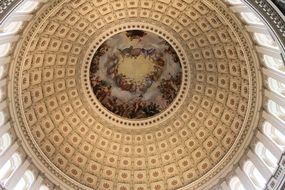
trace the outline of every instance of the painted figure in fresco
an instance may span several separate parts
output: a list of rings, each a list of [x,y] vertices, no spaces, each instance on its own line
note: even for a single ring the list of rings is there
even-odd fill
[[[143,47],[145,37],[152,34],[138,30],[126,31],[124,35],[126,35],[130,41],[137,40],[129,46],[127,44],[121,47],[128,47],[123,49],[113,47],[115,43],[114,42],[109,44],[108,41],[102,44],[95,54],[91,62],[90,73],[90,83],[98,101],[107,109],[111,112],[122,117],[133,119],[138,119],[150,117],[155,115],[166,109],[168,105],[170,105],[175,98],[180,88],[182,75],[181,67],[179,58],[173,48],[166,42],[161,42],[163,38],[151,36],[151,40],[156,39],[150,43],[161,44],[161,50],[150,46]],[[122,59],[129,57],[134,59],[135,62],[139,56],[141,56],[152,61],[145,63],[153,64],[153,69],[140,81],[135,81],[124,74],[119,72],[119,66],[122,62]],[[135,47],[135,43],[139,43],[139,47]],[[110,39],[114,39],[121,36],[115,36]],[[130,97],[125,100],[125,96]]]
[[[122,49],[118,49],[120,53],[121,56],[126,57],[124,56],[129,57],[131,54],[132,49],[133,51],[133,46],[131,46],[127,48],[120,50]]]
[[[132,40],[136,39],[140,41],[141,41],[144,36],[148,34],[147,33],[141,30],[131,30],[126,32],[126,36],[132,41]]]
[[[155,53],[155,49],[153,48],[148,49],[142,48],[142,55],[143,53],[144,57],[147,57]]]

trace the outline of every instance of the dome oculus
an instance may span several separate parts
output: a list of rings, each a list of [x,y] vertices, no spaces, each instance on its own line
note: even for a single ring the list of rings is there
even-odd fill
[[[170,44],[162,38],[153,33],[141,30],[129,30],[117,34],[108,39],[98,48],[93,57],[90,68],[90,84],[97,99],[103,106],[113,113],[122,117],[130,119],[139,119],[151,117],[165,110],[173,101],[177,95],[181,86],[182,74],[182,70],[180,61],[178,55]]]

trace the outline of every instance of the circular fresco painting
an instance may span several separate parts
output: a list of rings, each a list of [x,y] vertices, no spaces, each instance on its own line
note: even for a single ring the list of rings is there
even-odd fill
[[[100,46],[93,57],[90,69],[90,81],[93,92],[100,103],[111,112],[122,117],[130,119],[139,119],[151,117],[164,111],[174,100],[180,89],[182,77],[182,71],[179,57],[173,48],[167,41],[155,34],[140,30],[129,30],[115,35],[110,38]]]

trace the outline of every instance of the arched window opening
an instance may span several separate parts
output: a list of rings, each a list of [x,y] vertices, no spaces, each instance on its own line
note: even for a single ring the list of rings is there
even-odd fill
[[[11,176],[20,165],[22,161],[21,162],[21,158],[19,154],[18,153],[14,153],[12,156],[4,165],[0,170],[0,182],[4,184],[5,184],[5,183]]]
[[[258,44],[262,46],[269,47],[275,49],[279,49],[272,37],[268,34],[259,33],[255,33],[254,36]]]
[[[285,83],[283,83],[274,79],[270,77],[268,79],[268,85],[271,90],[275,92],[280,94],[284,94],[285,90]]]
[[[264,178],[260,173],[258,170],[251,161],[250,162],[249,160],[245,162],[243,169],[246,174],[252,182],[256,188],[256,189],[260,190],[264,188],[266,184],[266,180]]]
[[[0,67],[0,79],[5,78],[3,77],[7,76],[8,69],[8,65],[6,64],[1,64]]]
[[[49,190],[49,188],[45,185],[41,185],[40,189],[38,190]]]
[[[0,88],[0,100],[1,102],[4,98],[4,94]]]
[[[7,96],[7,89],[4,87],[6,86],[2,87],[2,89],[0,86],[0,102],[4,100]]]
[[[261,159],[271,171],[273,173],[277,166],[278,161],[276,157],[260,142],[258,142],[255,147],[255,152],[258,157],[261,158]]]
[[[1,29],[0,36],[2,36],[9,35],[17,33],[20,29],[22,25],[22,22],[12,22],[8,23],[6,26],[5,24],[2,30]]]
[[[30,13],[35,9],[36,9],[39,4],[38,2],[34,1],[27,1],[25,2],[18,8],[16,12],[19,13]]]
[[[4,68],[1,64],[0,66],[0,78],[3,78],[4,74]]]
[[[284,150],[285,148],[285,135],[280,132],[279,130],[272,126],[269,122],[265,122],[263,125],[263,133],[270,139],[278,146],[282,149]]]
[[[261,25],[263,25],[262,21],[256,16],[257,15],[251,12],[244,12],[242,13],[241,14],[241,18],[245,20],[244,21],[248,24]]]
[[[281,106],[275,102],[271,100],[269,100],[267,105],[268,109],[269,112],[282,120],[285,121],[285,108]]]
[[[27,170],[21,178],[15,187],[14,190],[28,190],[31,186],[35,179],[34,174],[29,170]]]
[[[231,190],[245,190],[245,189],[239,178],[235,176],[236,177],[231,178],[231,181],[230,179],[229,185]]]
[[[0,44],[0,57],[2,57],[6,56],[9,52],[11,46],[10,43],[6,43],[4,44]]]
[[[11,144],[11,140],[12,142],[10,135],[7,133],[5,133],[5,135],[4,133],[0,139],[0,156],[2,155]]]
[[[239,0],[227,0],[227,2],[233,5],[235,5],[244,4]]]
[[[283,72],[285,72],[285,68],[283,62],[281,58],[279,59],[266,55],[264,55],[263,58],[265,65],[269,68]]]
[[[0,111],[0,126],[3,126],[5,123],[5,115],[3,111]]]

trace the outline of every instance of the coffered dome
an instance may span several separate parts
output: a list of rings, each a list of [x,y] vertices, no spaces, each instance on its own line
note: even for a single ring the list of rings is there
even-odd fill
[[[256,41],[272,49],[270,55],[279,50],[274,41],[270,44],[270,38],[266,39],[262,34],[252,34],[251,29],[267,30],[258,26],[256,17],[238,16],[235,12],[246,8],[229,6],[242,3],[238,1],[195,0],[54,0],[42,4],[32,19],[28,21],[14,49],[9,69],[9,82],[8,87],[9,109],[17,137],[21,140],[23,151],[29,155],[37,168],[53,183],[64,189],[117,189],[121,190],[212,189],[221,180],[233,175],[233,171],[243,158],[244,154],[252,155],[247,151],[254,141],[259,150],[263,150],[264,144],[257,144],[253,139],[265,116],[259,111],[266,106],[269,91],[264,92],[264,72],[261,68],[264,61],[260,54],[267,51],[256,46]],[[233,176],[232,182],[240,185],[239,178]],[[245,19],[251,19],[253,26],[245,25],[251,21]],[[271,83],[276,85],[275,79],[270,79]],[[246,167],[252,167],[249,162]],[[33,175],[27,172],[26,176]]]
[[[257,112],[260,107],[260,88],[258,62],[251,40],[238,19],[223,2],[211,1],[113,1],[96,1],[81,0],[77,1],[54,1],[46,4],[38,12],[36,17],[25,30],[22,41],[18,45],[11,73],[14,77],[11,82],[14,98],[10,107],[15,111],[13,117],[19,125],[21,134],[31,152],[46,168],[48,173],[53,173],[60,180],[74,188],[85,188],[114,189],[174,189],[184,187],[196,189],[208,186],[212,180],[225,175],[228,168],[237,162],[256,126]],[[144,77],[140,85],[145,92],[140,92],[140,98],[119,103],[115,102],[129,96],[136,96],[137,92],[130,88],[136,88],[132,82],[128,82],[128,77],[137,72],[131,80],[145,71],[138,64],[150,64],[138,59],[139,55],[145,60],[161,61],[156,73]],[[118,67],[130,68],[130,64],[124,66],[120,59],[129,59],[138,69],[125,74],[117,74],[126,70],[110,71],[117,60]],[[159,113],[136,119],[130,116],[137,114],[136,109],[138,114]],[[175,93],[168,106],[165,102],[172,89]],[[170,74],[176,63],[180,69],[176,73]],[[120,114],[115,114],[110,110],[116,105]],[[176,77],[181,75],[180,83],[174,86]],[[145,101],[151,100],[152,92],[156,98],[150,103]],[[167,108],[160,110],[162,104],[166,104]],[[173,53],[172,59],[169,54],[167,48]],[[164,86],[159,82],[166,81]],[[106,109],[108,102],[110,106]]]

